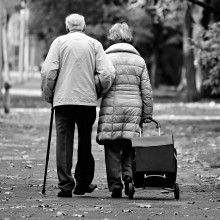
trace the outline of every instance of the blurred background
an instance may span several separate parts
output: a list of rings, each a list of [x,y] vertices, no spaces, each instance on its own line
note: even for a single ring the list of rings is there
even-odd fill
[[[167,97],[176,101],[192,102],[201,101],[205,99],[218,101],[220,96],[220,0],[214,0],[98,0],[0,0],[0,69],[0,108],[4,108],[6,113],[9,112],[10,106],[20,102],[18,93],[15,100],[12,90],[18,88],[26,88],[25,93],[32,94],[42,99],[40,88],[40,70],[51,43],[57,36],[66,34],[65,23],[65,17],[72,13],[78,13],[84,15],[87,23],[86,33],[100,41],[105,49],[110,45],[107,38],[109,28],[116,22],[127,22],[133,31],[134,38],[133,44],[147,63],[156,101],[163,97]],[[32,99],[26,99],[29,105]],[[31,90],[36,89],[36,94]]]

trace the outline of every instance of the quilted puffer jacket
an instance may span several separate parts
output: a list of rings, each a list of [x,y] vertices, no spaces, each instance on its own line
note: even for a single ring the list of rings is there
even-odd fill
[[[152,90],[146,64],[144,60],[132,45],[125,43],[118,43],[109,47],[106,51],[107,54],[110,58],[116,70],[116,77],[111,87],[102,99],[100,109],[96,141],[100,144],[104,144],[106,140],[125,139],[131,139],[132,137],[139,136],[139,125],[142,118],[152,117],[153,109],[153,105]]]

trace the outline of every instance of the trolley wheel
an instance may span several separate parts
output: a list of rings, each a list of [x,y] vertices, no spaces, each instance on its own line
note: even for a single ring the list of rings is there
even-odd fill
[[[135,193],[134,184],[133,183],[129,183],[129,196],[128,194],[129,198],[129,199],[133,199],[134,191]]]
[[[175,199],[177,199],[178,201],[179,197],[179,186],[176,182],[174,185],[174,195]]]

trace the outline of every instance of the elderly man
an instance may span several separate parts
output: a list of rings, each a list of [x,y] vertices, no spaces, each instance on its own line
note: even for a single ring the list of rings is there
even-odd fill
[[[61,191],[58,193],[58,197],[72,197],[72,192],[77,195],[83,195],[86,193],[91,193],[98,186],[91,184],[94,177],[95,164],[91,149],[91,139],[92,127],[96,117],[96,109],[98,97],[106,93],[112,84],[115,76],[115,70],[112,64],[107,57],[100,42],[88,36],[84,33],[85,29],[85,22],[84,17],[78,14],[72,14],[66,17],[65,23],[68,34],[56,38],[53,42],[46,58],[43,64],[41,73],[42,77],[42,88],[44,97],[47,102],[51,103],[55,110],[56,134],[56,146],[57,172],[59,181],[58,186]],[[78,131],[78,157],[75,170],[74,179],[71,173],[72,166],[73,148],[75,124],[77,125]]]

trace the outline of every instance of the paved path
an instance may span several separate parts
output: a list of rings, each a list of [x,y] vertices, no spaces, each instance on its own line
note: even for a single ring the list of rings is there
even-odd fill
[[[205,120],[204,115],[211,117],[218,116],[219,112],[219,105],[207,104],[190,105],[168,104],[167,105],[159,104],[155,104],[155,118],[160,118],[162,126],[162,134],[174,134],[175,144],[178,154],[178,176],[177,181],[180,186],[180,200],[175,201],[173,192],[161,189],[152,190],[146,189],[137,189],[133,200],[128,200],[124,195],[122,199],[111,199],[106,183],[106,179],[103,147],[96,144],[95,140],[96,126],[94,126],[93,135],[93,152],[96,163],[96,171],[94,181],[99,187],[93,194],[87,194],[84,196],[76,196],[70,199],[57,198],[56,195],[58,191],[55,161],[55,129],[53,131],[46,189],[46,196],[41,194],[43,179],[50,109],[12,109],[10,115],[5,115],[0,111],[0,219],[21,219],[25,218],[32,219],[77,219],[81,218],[86,219],[101,219],[105,220],[116,219],[209,219],[220,219],[220,155],[220,137],[219,120]],[[193,117],[195,114],[201,120],[180,120],[183,115]],[[178,120],[169,119],[161,116],[171,114],[178,116]],[[76,160],[76,155],[77,137],[75,136],[74,165]],[[148,130],[148,127],[144,132],[156,135],[155,129]]]
[[[96,169],[94,181],[99,187],[94,193],[83,196],[76,196],[70,199],[57,198],[57,180],[55,160],[55,127],[53,131],[45,197],[41,193],[42,189],[50,112],[50,108],[12,108],[9,115],[4,115],[0,108],[0,219],[21,219],[25,218],[32,219],[101,219],[105,220],[120,219],[191,219],[220,219],[220,127],[220,104],[212,102],[187,104],[183,103],[154,103],[154,118],[160,121],[162,128],[162,134],[173,134],[178,155],[178,172],[177,181],[180,186],[180,200],[175,201],[173,192],[161,189],[137,189],[133,200],[128,200],[124,195],[122,199],[111,199],[110,194],[107,189],[103,147],[95,143],[96,125],[93,130],[93,152],[96,163]],[[11,89],[10,94],[34,97],[41,97],[39,76],[24,84],[17,84]],[[157,135],[155,128],[150,126],[145,129],[145,134]],[[75,136],[74,165],[76,160],[77,138]]]

